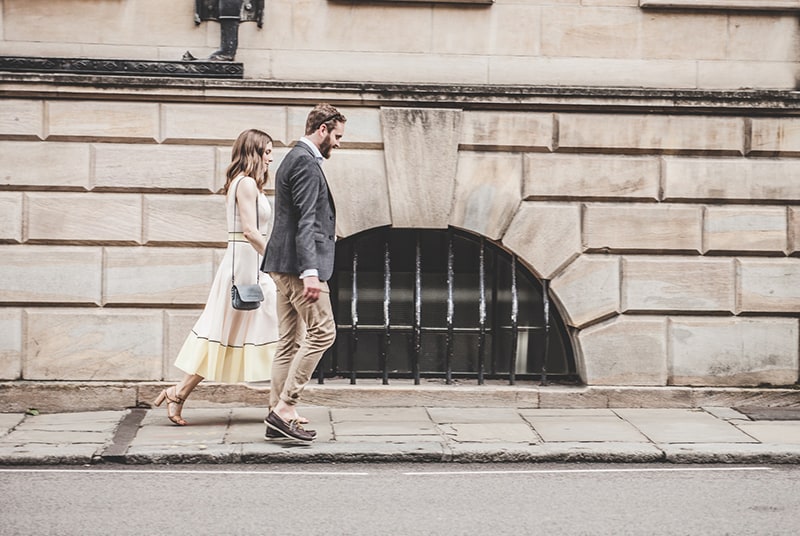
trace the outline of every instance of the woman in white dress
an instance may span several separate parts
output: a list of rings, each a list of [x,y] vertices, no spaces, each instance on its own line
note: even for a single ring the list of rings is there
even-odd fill
[[[181,382],[162,391],[153,403],[156,407],[167,401],[167,417],[176,425],[187,425],[181,415],[184,403],[194,388],[204,379],[212,381],[230,383],[269,380],[278,336],[275,287],[271,278],[259,270],[272,222],[271,206],[262,191],[267,178],[268,167],[272,160],[273,143],[269,135],[259,130],[252,129],[241,133],[233,146],[231,161],[226,173],[227,180],[224,189],[227,205],[228,246],[224,257],[216,273],[205,308],[186,340],[176,359],[175,366],[187,373]],[[260,307],[253,310],[235,310],[231,304],[231,276],[234,269],[236,285],[260,284],[265,298]]]

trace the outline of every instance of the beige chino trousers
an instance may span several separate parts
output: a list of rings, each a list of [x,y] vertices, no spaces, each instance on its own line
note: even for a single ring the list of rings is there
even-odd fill
[[[276,284],[277,292],[277,308],[279,339],[275,357],[273,361],[270,395],[270,407],[275,408],[280,399],[290,405],[296,405],[313,372],[326,350],[333,345],[336,337],[336,330],[330,298],[330,292],[327,282],[321,282],[321,291],[319,299],[315,302],[310,302],[303,297],[304,287],[302,280],[296,275],[283,273],[269,272],[270,276]]]

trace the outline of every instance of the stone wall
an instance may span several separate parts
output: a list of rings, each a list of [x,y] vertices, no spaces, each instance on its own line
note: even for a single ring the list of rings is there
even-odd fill
[[[488,6],[287,0],[268,0],[265,28],[242,24],[238,61],[245,62],[245,81],[226,81],[0,73],[0,380],[150,381],[176,378],[171,362],[202,307],[226,238],[221,187],[232,141],[241,130],[258,126],[276,138],[276,165],[300,135],[309,105],[324,100],[338,105],[349,118],[343,146],[325,166],[337,204],[341,237],[379,226],[443,228],[450,225],[487,236],[518,255],[538,278],[549,280],[555,304],[571,331],[581,378],[590,385],[788,385],[798,381],[800,286],[800,182],[800,124],[795,87],[798,7],[790,2],[761,2],[708,0],[698,12],[682,1],[591,0],[498,1]],[[197,54],[214,51],[219,40],[217,23],[192,24],[193,1],[117,0],[38,2],[0,0],[0,42],[6,55],[178,59],[187,47]],[[50,29],[32,33],[34,23]]]
[[[423,3],[340,0],[266,0],[263,29],[252,23],[241,24],[237,60],[245,63],[245,76],[255,79],[467,84],[505,84],[716,89],[796,87],[798,50],[798,3],[792,0],[714,0],[710,1],[612,0],[499,0],[487,5],[450,4],[435,0]],[[179,60],[188,48],[196,57],[206,57],[219,46],[219,24],[210,22],[194,25],[194,0],[60,0],[56,2],[32,2],[28,0],[3,0],[1,46],[4,55]]]

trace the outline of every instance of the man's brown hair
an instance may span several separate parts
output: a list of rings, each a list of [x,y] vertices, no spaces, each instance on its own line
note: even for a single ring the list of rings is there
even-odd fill
[[[335,129],[335,123],[339,122],[343,123],[347,120],[345,116],[338,111],[334,106],[326,103],[320,103],[311,110],[308,115],[305,128],[305,135],[311,135],[325,123],[328,131]]]

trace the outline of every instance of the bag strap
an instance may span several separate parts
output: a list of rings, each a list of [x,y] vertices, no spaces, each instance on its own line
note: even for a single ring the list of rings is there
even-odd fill
[[[244,177],[245,176],[240,176],[234,189],[234,235],[232,243],[232,272],[231,281],[233,286],[235,283],[235,258],[236,228],[235,224],[238,214],[238,200],[236,196],[239,185]],[[256,218],[257,230],[259,230],[258,205],[258,193],[256,199]],[[260,283],[260,268],[258,262],[258,255],[257,257],[257,283]]]

